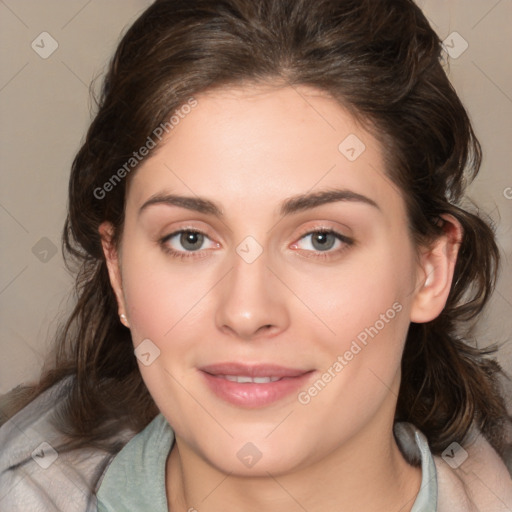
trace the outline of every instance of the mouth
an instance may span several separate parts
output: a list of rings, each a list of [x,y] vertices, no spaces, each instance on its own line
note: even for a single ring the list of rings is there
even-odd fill
[[[219,364],[206,366],[199,369],[209,388],[216,396],[233,405],[245,408],[260,408],[271,404],[284,398],[305,385],[315,371],[296,368],[290,368],[269,364],[262,364],[244,365],[237,363],[223,363]]]

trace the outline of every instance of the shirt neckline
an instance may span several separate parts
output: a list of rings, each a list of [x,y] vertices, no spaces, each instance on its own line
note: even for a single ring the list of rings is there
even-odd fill
[[[174,441],[174,432],[163,415],[159,414],[149,423],[145,429],[133,437],[111,461],[104,473],[97,492],[98,512],[113,512],[117,510],[168,512],[165,481],[167,456]],[[401,422],[401,428],[395,430],[398,443],[413,442],[421,457],[422,478],[419,492],[414,502],[411,512],[435,512],[437,508],[437,475],[434,460],[425,436],[411,424]]]

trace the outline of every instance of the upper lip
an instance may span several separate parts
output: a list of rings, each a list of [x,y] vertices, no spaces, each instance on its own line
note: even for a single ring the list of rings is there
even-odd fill
[[[271,364],[243,364],[232,362],[226,362],[224,363],[214,364],[201,367],[200,370],[206,373],[213,375],[247,376],[252,378],[259,377],[297,377],[303,375],[311,370],[292,368]]]

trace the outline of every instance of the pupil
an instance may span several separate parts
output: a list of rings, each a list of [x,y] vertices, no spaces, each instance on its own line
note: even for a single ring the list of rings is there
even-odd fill
[[[194,250],[198,249],[202,244],[202,234],[198,233],[190,232],[182,233],[180,241],[183,247],[187,249]]]
[[[319,247],[314,247],[321,250],[327,250],[333,247],[335,241],[333,236],[332,233],[317,233],[317,234],[313,236],[313,245],[315,246],[315,243],[319,243],[320,245]],[[331,237],[330,244],[328,241],[328,237]]]

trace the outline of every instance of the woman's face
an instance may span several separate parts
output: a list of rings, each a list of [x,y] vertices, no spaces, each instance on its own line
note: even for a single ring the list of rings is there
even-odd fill
[[[210,91],[196,97],[198,104],[178,123],[156,153],[141,164],[129,183],[125,222],[119,258],[110,267],[112,281],[129,322],[142,376],[158,407],[174,429],[180,445],[221,470],[240,474],[277,474],[311,464],[360,439],[368,439],[368,450],[373,449],[391,429],[399,386],[401,356],[408,327],[414,311],[420,272],[408,232],[405,205],[400,193],[385,174],[381,147],[339,104],[313,88],[253,88]],[[115,281],[119,269],[123,280]]]

